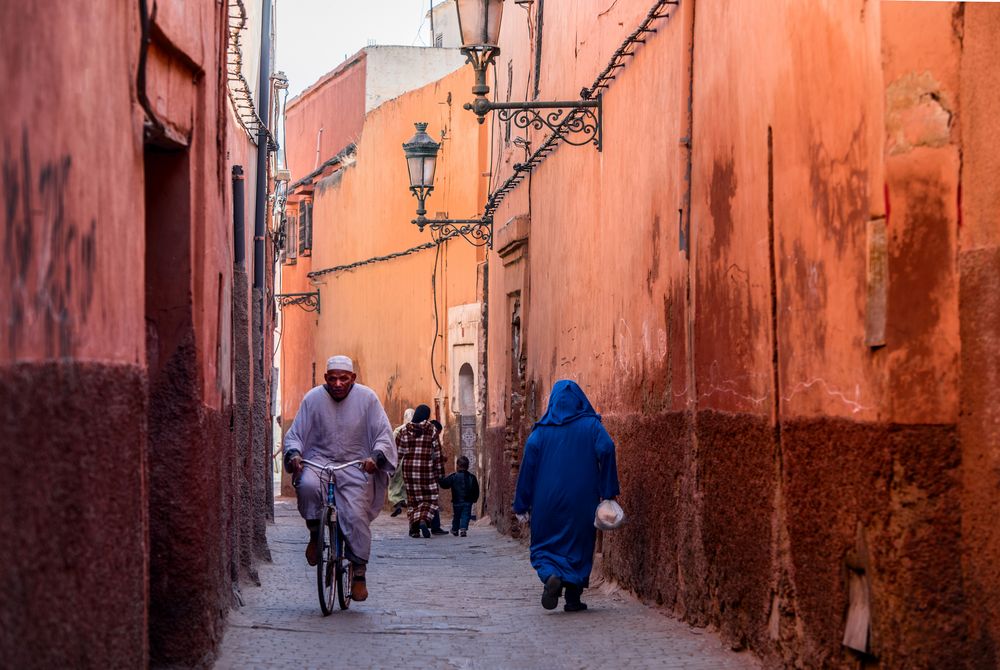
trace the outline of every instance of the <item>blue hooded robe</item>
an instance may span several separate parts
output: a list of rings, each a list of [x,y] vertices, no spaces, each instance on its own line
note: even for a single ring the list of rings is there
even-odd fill
[[[583,587],[588,586],[593,561],[596,533],[593,521],[599,501],[619,495],[619,489],[614,444],[582,389],[572,380],[560,380],[553,386],[546,414],[536,424],[526,443],[518,479],[513,507],[515,514],[531,513],[531,563],[543,583],[552,575],[558,575],[563,581]]]

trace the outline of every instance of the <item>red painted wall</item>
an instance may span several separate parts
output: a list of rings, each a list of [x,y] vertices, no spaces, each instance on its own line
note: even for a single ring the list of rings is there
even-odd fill
[[[140,78],[140,6],[100,1],[73,8],[49,2],[5,4],[0,9],[0,73],[11,99],[0,123],[4,218],[0,227],[1,339],[0,350],[0,441],[5,465],[0,470],[0,602],[0,654],[11,667],[126,667],[210,664],[231,599],[239,547],[251,540],[238,531],[245,510],[236,481],[236,446],[229,422],[234,411],[232,206],[230,167],[238,160],[252,180],[254,151],[230,114],[225,88],[226,7],[202,0],[158,4],[150,28],[147,58]],[[172,146],[145,142],[139,84],[144,78],[149,107],[176,141]]]
[[[488,449],[493,485],[486,495],[501,529],[522,532],[507,513],[521,445],[556,379],[575,378],[586,390],[618,443],[624,506],[635,521],[629,532],[605,537],[603,565],[619,582],[698,625],[715,624],[736,647],[747,646],[770,662],[851,667],[859,660],[842,646],[850,566],[864,568],[872,599],[871,651],[888,667],[995,663],[996,622],[995,534],[985,520],[998,501],[987,442],[994,437],[992,376],[984,347],[998,336],[989,290],[996,281],[993,186],[988,179],[997,133],[985,117],[992,75],[984,63],[987,35],[996,38],[996,8],[944,3],[682,3],[639,45],[604,94],[603,151],[562,146],[505,200],[496,218],[521,245],[490,254]],[[566,99],[591,81],[649,9],[641,3],[544,3],[539,99]],[[512,4],[504,16],[496,95],[517,100],[532,95],[538,4],[528,14]],[[501,140],[496,145],[503,180],[524,151]],[[969,206],[976,224],[964,223]],[[527,134],[536,147],[542,133]]]
[[[325,161],[359,138],[364,121],[365,107],[366,52],[362,50],[288,102],[285,121],[286,143],[286,155],[293,182],[301,179],[316,169]]]

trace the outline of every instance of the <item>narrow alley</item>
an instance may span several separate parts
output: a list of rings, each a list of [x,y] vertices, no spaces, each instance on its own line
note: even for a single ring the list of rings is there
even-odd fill
[[[712,631],[688,626],[608,585],[597,585],[583,594],[590,608],[584,613],[548,612],[539,605],[541,586],[528,561],[526,548],[482,522],[471,529],[468,538],[445,536],[417,540],[407,537],[405,517],[392,518],[384,514],[373,523],[374,555],[368,574],[370,599],[324,618],[320,612],[315,586],[315,568],[308,567],[303,556],[304,530],[293,500],[279,498],[275,505],[275,524],[268,533],[273,562],[261,569],[262,588],[245,590],[246,606],[232,613],[216,668],[328,668],[347,653],[354,667],[475,668],[645,668],[699,670],[751,669],[760,667],[749,653],[732,653]]]
[[[366,667],[983,669],[1000,665],[1000,0],[30,0],[0,0],[0,201],[0,669]],[[319,471],[328,463],[347,467],[335,503],[361,603],[323,618],[304,549],[326,510]],[[408,538],[403,506],[414,534],[430,533],[434,511],[478,518],[468,537]],[[542,610],[540,576],[578,608],[579,585],[591,579],[587,613]]]

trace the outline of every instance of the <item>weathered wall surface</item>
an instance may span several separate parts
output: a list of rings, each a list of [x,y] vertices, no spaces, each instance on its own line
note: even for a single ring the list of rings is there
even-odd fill
[[[963,569],[967,597],[969,637],[981,651],[984,664],[1000,655],[1000,534],[996,521],[1000,512],[1000,502],[996,494],[996,473],[1000,471],[1000,359],[995,352],[1000,351],[1000,170],[1000,122],[995,111],[1000,109],[1000,73],[994,64],[997,56],[996,38],[1000,31],[1000,12],[993,6],[968,4],[963,7],[961,64],[959,101],[962,154],[961,171],[961,219],[958,261],[959,287],[958,301],[961,356],[959,427],[961,450]]]
[[[996,535],[987,521],[998,503],[990,446],[997,437],[989,349],[998,332],[992,301],[996,262],[995,124],[982,114],[996,108],[985,40],[997,37],[995,8],[942,3],[700,3],[683,1],[625,64],[604,94],[604,149],[561,147],[506,199],[496,217],[508,227],[489,259],[488,499],[501,530],[521,532],[507,514],[522,444],[557,378],[574,378],[585,388],[617,442],[625,508],[635,521],[628,532],[604,537],[604,566],[618,581],[695,623],[716,625],[735,646],[747,646],[770,662],[851,668],[858,656],[842,647],[851,572],[863,570],[871,596],[871,652],[885,667],[990,666],[995,663]],[[556,12],[546,5],[540,69],[535,72],[539,5],[505,12],[496,96],[530,97],[537,78],[540,99],[567,99],[592,80],[649,7],[580,1]],[[501,136],[496,146],[503,180],[524,153]]]
[[[225,7],[198,0],[161,5],[148,27],[148,49],[142,52],[140,6],[101,2],[73,8],[44,3],[3,5],[0,71],[13,100],[1,122],[5,219],[0,232],[0,283],[7,287],[0,299],[0,397],[4,467],[0,476],[4,514],[0,552],[6,559],[0,573],[0,655],[16,667],[126,667],[210,664],[238,572],[240,504],[230,420],[233,409],[233,252],[230,168],[224,148],[253,176],[252,149],[227,109],[224,65]],[[143,93],[160,124],[145,139]],[[24,487],[33,478],[41,483],[41,495]]]

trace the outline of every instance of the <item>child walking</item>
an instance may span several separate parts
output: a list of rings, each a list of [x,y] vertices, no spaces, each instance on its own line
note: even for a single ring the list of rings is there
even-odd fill
[[[478,480],[474,474],[468,472],[469,460],[466,456],[459,456],[456,461],[457,471],[439,480],[441,488],[452,490],[453,517],[451,531],[452,535],[466,537],[473,504],[478,501],[480,492]]]

